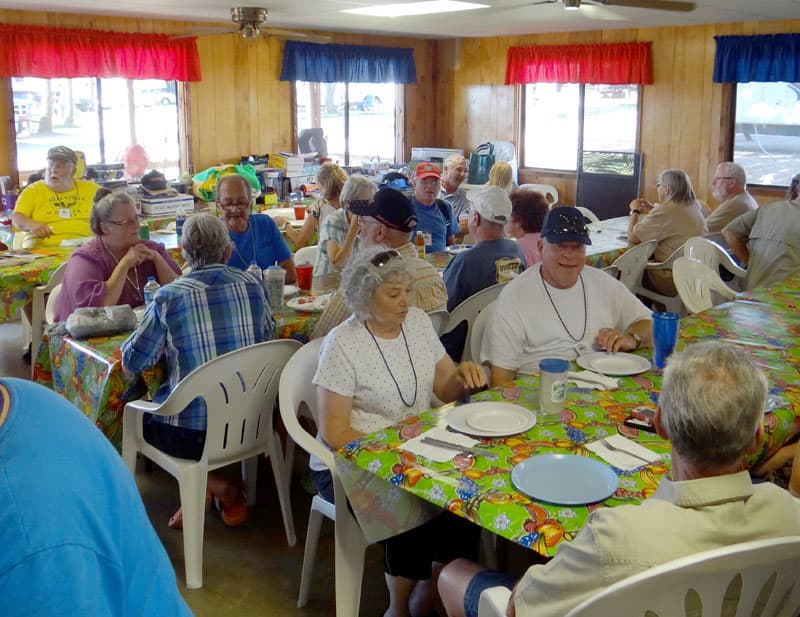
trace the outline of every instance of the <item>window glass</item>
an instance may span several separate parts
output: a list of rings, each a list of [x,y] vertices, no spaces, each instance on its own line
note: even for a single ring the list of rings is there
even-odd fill
[[[321,128],[327,144],[327,157],[344,165],[360,165],[374,157],[395,162],[395,124],[396,94],[398,87],[394,84],[376,84],[318,83],[296,82],[296,125],[299,133],[306,129]]]
[[[580,151],[635,152],[637,143],[639,91],[638,85],[596,85],[537,83],[524,85],[523,123],[524,127],[523,154],[525,167],[571,171],[576,171]],[[583,107],[583,118],[581,123],[581,103]]]
[[[84,152],[87,165],[123,163],[128,146],[140,144],[149,158],[148,169],[159,169],[169,178],[178,176],[180,168],[179,151],[177,86],[175,81],[84,78],[62,79],[13,78],[12,84],[18,168],[23,182],[29,174],[45,167],[47,149],[60,144]]]
[[[786,186],[800,167],[800,83],[775,82],[771,83],[750,82],[737,84],[736,96],[734,148],[734,161],[744,167],[750,184]]]

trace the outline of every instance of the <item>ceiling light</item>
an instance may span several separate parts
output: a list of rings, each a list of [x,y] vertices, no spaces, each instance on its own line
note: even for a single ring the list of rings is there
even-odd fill
[[[563,0],[564,10],[578,10],[580,6],[580,0]]]
[[[463,2],[455,0],[432,0],[420,2],[382,5],[343,10],[340,12],[390,18],[453,12],[485,8],[489,8],[489,5],[470,2]]]

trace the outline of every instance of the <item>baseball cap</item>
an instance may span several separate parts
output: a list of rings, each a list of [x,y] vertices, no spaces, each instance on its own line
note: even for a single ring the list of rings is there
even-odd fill
[[[540,235],[553,245],[566,242],[576,242],[588,245],[592,244],[586,225],[587,220],[577,208],[569,206],[559,206],[550,210],[545,217]]]
[[[56,160],[60,160],[71,163],[76,166],[77,162],[77,155],[73,150],[63,145],[59,145],[48,150],[47,157],[48,160],[52,159]]]
[[[475,193],[475,197],[471,197],[471,207],[479,213],[482,218],[494,223],[503,224],[507,223],[510,219],[512,210],[512,205],[507,191],[497,186],[490,186],[481,189]]]
[[[389,188],[383,188],[378,191],[372,201],[364,200],[354,200],[350,202],[350,211],[355,215],[372,217],[388,227],[405,232],[412,232],[417,227],[417,218],[410,200],[399,191]]]
[[[147,192],[151,194],[157,194],[168,190],[167,180],[164,174],[156,170],[152,170],[141,177],[141,187]]]
[[[420,162],[415,169],[415,178],[421,179],[430,177],[441,178],[441,172],[438,165],[432,162]]]

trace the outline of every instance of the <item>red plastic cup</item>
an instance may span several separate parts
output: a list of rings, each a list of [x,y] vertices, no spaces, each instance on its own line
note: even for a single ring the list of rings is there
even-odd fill
[[[312,286],[312,275],[314,266],[311,264],[301,264],[296,266],[297,284],[300,289],[304,291],[309,291]]]
[[[304,220],[306,212],[306,207],[303,203],[299,205],[294,205],[294,212],[296,220],[300,220],[300,221]]]

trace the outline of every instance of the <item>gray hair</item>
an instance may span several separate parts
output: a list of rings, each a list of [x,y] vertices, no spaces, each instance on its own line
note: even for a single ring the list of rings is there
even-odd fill
[[[366,199],[372,199],[377,192],[378,188],[376,184],[363,175],[356,174],[348,177],[343,186],[339,197],[340,203],[344,206],[348,206],[353,200]]]
[[[696,197],[689,176],[681,170],[677,169],[669,169],[661,172],[659,182],[667,188],[667,200],[680,203],[691,203],[696,201]]]
[[[728,343],[708,342],[693,345],[681,353],[674,354],[668,361],[664,374],[660,400],[662,425],[675,451],[691,464],[711,469],[727,466],[741,459],[752,446],[759,425],[762,421],[767,392],[767,380],[746,352]]]
[[[451,167],[455,167],[462,163],[466,164],[466,159],[463,155],[459,154],[451,154],[444,159],[443,166],[443,170]]]
[[[360,319],[364,320],[369,316],[371,304],[377,289],[384,283],[397,283],[406,279],[413,279],[413,266],[410,261],[400,257],[388,258],[382,266],[376,266],[371,262],[381,253],[394,250],[388,247],[378,245],[363,248],[356,253],[342,271],[341,278],[341,287],[346,305]]]
[[[187,218],[182,231],[182,253],[188,264],[193,270],[205,266],[224,263],[230,240],[225,224],[218,218],[209,214],[196,214]]]
[[[119,205],[135,205],[133,199],[126,193],[119,191],[114,192],[108,192],[95,201],[90,212],[89,223],[91,231],[98,236],[103,236],[103,231],[100,225],[111,220],[114,208]],[[101,188],[97,192],[108,190]]]
[[[735,181],[738,185],[745,186],[747,181],[746,170],[740,165],[733,162],[724,162],[720,163],[720,167],[724,170],[723,173]]]
[[[218,179],[215,190],[215,198],[217,202],[220,188],[224,182],[228,182],[232,179],[238,179],[245,188],[245,191],[248,199],[252,202],[253,196],[253,189],[249,181],[243,175],[236,173],[230,173],[222,176]]]

